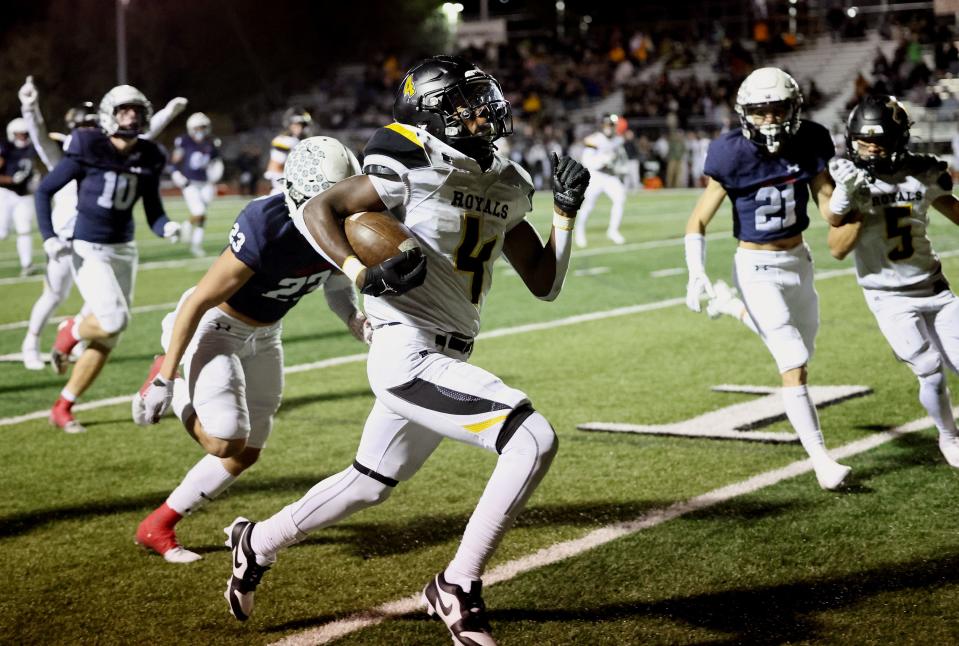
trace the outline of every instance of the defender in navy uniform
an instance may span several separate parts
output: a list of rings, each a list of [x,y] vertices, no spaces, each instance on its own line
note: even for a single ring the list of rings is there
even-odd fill
[[[35,273],[36,269],[32,263],[32,223],[35,217],[33,199],[29,192],[29,185],[34,173],[34,154],[26,122],[23,118],[16,118],[9,122],[6,129],[6,141],[0,141],[0,239],[6,239],[12,222],[16,235],[16,245],[22,277]]]
[[[135,541],[176,564],[198,560],[200,555],[180,547],[173,528],[181,518],[224,491],[240,474],[256,462],[272,430],[273,417],[280,404],[283,384],[282,318],[304,296],[322,286],[330,308],[345,322],[357,340],[367,340],[369,329],[365,316],[358,310],[352,281],[315,251],[297,229],[291,217],[304,201],[340,180],[361,172],[355,156],[334,138],[316,137],[302,141],[287,159],[283,194],[254,200],[239,214],[229,236],[229,244],[196,287],[185,293],[175,312],[164,318],[162,343],[167,355],[157,358],[140,394],[134,397],[133,418],[139,424],[155,423],[169,403],[191,436],[209,453],[194,466],[165,502],[140,523]],[[174,374],[182,363],[184,378]]]
[[[802,99],[796,80],[778,68],[760,68],[748,76],[738,91],[736,106],[743,129],[726,133],[709,146],[704,173],[710,178],[687,223],[685,243],[688,272],[687,307],[697,312],[701,310],[700,297],[705,293],[716,301],[733,301],[728,288],[714,290],[705,272],[705,229],[728,194],[733,203],[734,235],[739,241],[734,264],[734,278],[744,301],[734,300],[736,306],[731,312],[762,337],[781,372],[786,414],[813,463],[819,486],[830,491],[840,486],[851,469],[834,461],[826,451],[816,410],[807,390],[807,365],[813,353],[819,323],[818,296],[814,288],[813,263],[802,234],[809,224],[806,204],[814,193],[821,214],[834,225],[842,219],[830,205],[834,190],[827,166],[835,151],[828,130],[816,123],[800,119]],[[719,303],[720,312],[729,305]]]
[[[216,195],[216,184],[222,177],[224,168],[219,149],[220,141],[210,136],[211,128],[211,121],[202,111],[191,115],[187,121],[187,136],[180,136],[176,138],[171,158],[174,169],[172,176],[173,181],[181,190],[191,218],[181,226],[182,237],[190,244],[193,255],[199,257],[205,255],[202,245],[207,208]]]
[[[73,131],[64,159],[41,182],[36,198],[38,222],[46,251],[54,256],[69,249],[71,245],[57,236],[52,223],[52,200],[55,193],[75,179],[78,189],[77,217],[72,240],[72,269],[77,286],[84,300],[83,313],[61,323],[51,355],[51,363],[58,374],[65,374],[70,353],[82,339],[86,347],[76,364],[67,384],[51,411],[50,422],[70,433],[84,431],[71,412],[73,404],[93,383],[128,324],[138,256],[134,238],[133,206],[141,197],[150,227],[160,237],[175,238],[180,226],[166,217],[159,192],[159,178],[165,163],[165,156],[156,144],[138,136],[149,124],[153,111],[150,102],[133,86],[121,85],[110,90],[102,99],[99,108],[100,129],[78,129]]]

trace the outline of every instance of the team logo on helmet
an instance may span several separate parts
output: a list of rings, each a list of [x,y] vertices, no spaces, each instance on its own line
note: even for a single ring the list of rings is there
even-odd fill
[[[405,96],[410,97],[415,94],[415,89],[412,75],[408,75],[406,79],[403,92]]]

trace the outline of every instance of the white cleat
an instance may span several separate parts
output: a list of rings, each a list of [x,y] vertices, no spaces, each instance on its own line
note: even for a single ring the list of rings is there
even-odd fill
[[[625,238],[617,231],[607,231],[607,238],[617,245],[621,245],[625,243]]]
[[[454,646],[496,646],[486,614],[486,608],[481,595],[482,585],[480,581],[474,581],[468,593],[459,586],[446,582],[443,573],[438,573],[424,588],[422,598],[429,616],[438,618],[445,623],[450,633]]]
[[[833,491],[838,489],[843,485],[846,478],[851,472],[851,467],[841,464],[831,460],[814,463],[814,468],[817,480],[821,488],[828,491]]]
[[[230,612],[237,620],[244,621],[248,619],[253,610],[255,591],[265,573],[275,561],[257,554],[253,551],[250,542],[250,535],[255,524],[243,517],[239,517],[223,531],[229,536],[225,544],[232,550],[233,565],[232,576],[228,580],[224,596],[228,602]]]
[[[178,546],[166,551],[163,555],[164,560],[170,563],[179,564],[186,564],[201,560],[202,556],[199,554],[191,551],[179,546]]]
[[[959,468],[959,438],[942,436],[940,434],[939,441],[939,449],[949,465],[955,468]]]
[[[720,317],[724,314],[740,320],[745,309],[745,305],[738,297],[735,288],[730,287],[724,280],[717,280],[712,284],[716,296],[707,302],[706,311],[710,319],[715,319]]]
[[[192,245],[190,251],[193,256],[198,258],[206,256],[206,253],[202,246]]]
[[[22,359],[24,367],[28,370],[35,371],[39,371],[45,369],[46,366],[36,345],[29,343],[25,340],[21,348],[22,352]]]
[[[577,248],[585,248],[587,245],[587,241],[585,233],[578,229],[574,231],[574,242]]]

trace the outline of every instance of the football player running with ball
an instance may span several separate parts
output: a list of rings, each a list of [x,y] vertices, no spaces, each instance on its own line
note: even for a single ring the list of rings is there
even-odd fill
[[[42,181],[36,195],[38,223],[47,255],[54,258],[70,251],[70,243],[58,236],[52,221],[52,201],[55,194],[75,179],[77,183],[77,214],[72,243],[72,268],[75,281],[84,301],[84,313],[61,323],[51,355],[54,371],[65,374],[72,349],[83,339],[87,346],[76,363],[66,386],[51,410],[49,422],[69,433],[83,432],[83,428],[71,412],[74,402],[92,385],[129,322],[138,255],[134,237],[133,207],[142,196],[148,224],[158,237],[175,239],[180,227],[165,214],[159,191],[159,179],[165,164],[165,156],[158,145],[140,136],[149,126],[153,112],[152,105],[140,91],[128,84],[112,88],[99,104],[99,121],[102,129],[78,129],[73,131],[65,156]]]
[[[739,89],[735,105],[743,128],[729,131],[710,144],[704,165],[709,181],[686,225],[685,246],[688,272],[687,307],[699,313],[701,296],[717,297],[705,271],[705,229],[728,194],[733,203],[734,235],[739,241],[734,262],[734,280],[742,294],[744,305],[735,299],[739,310],[731,312],[762,337],[782,376],[782,393],[786,414],[812,462],[820,487],[830,490],[840,487],[851,469],[834,461],[826,451],[816,409],[807,389],[807,364],[812,356],[819,323],[818,295],[815,291],[812,256],[801,234],[808,226],[807,204],[812,192],[821,213],[832,224],[842,220],[829,208],[834,189],[826,166],[835,151],[828,130],[816,123],[800,119],[802,97],[796,80],[778,68],[761,68],[748,75]]]
[[[344,322],[356,338],[364,342],[369,332],[365,316],[357,310],[353,283],[325,258],[317,255],[295,227],[290,217],[305,201],[336,182],[361,172],[355,156],[336,139],[315,136],[300,143],[285,163],[284,194],[251,201],[237,217],[226,248],[197,285],[184,294],[175,312],[164,317],[161,343],[167,354],[156,359],[146,382],[133,401],[133,419],[140,425],[156,423],[170,404],[188,432],[209,453],[195,464],[165,502],[140,523],[135,542],[164,556],[169,563],[188,563],[201,556],[180,546],[173,528],[183,517],[219,495],[256,462],[271,432],[274,416],[280,404],[283,385],[282,319],[304,296],[322,286],[329,306]],[[175,373],[182,363],[184,376]]]
[[[849,115],[846,132],[847,158],[834,160],[829,169],[840,191],[847,197],[840,212],[849,212],[845,224],[830,229],[829,244],[832,255],[841,259],[854,250],[858,284],[863,288],[865,299],[896,356],[910,367],[919,381],[919,399],[939,430],[939,448],[949,464],[959,469],[959,439],[945,374],[947,366],[955,372],[959,366],[959,301],[949,286],[927,234],[929,206],[959,225],[959,201],[952,195],[953,185],[946,163],[932,156],[910,154],[907,150],[910,125],[907,114],[896,98],[886,95],[867,96]]]
[[[344,269],[367,296],[364,304],[374,328],[367,373],[376,400],[366,422],[353,465],[315,485],[305,496],[259,524],[238,517],[227,531],[235,563],[226,594],[232,614],[243,621],[252,612],[255,587],[282,549],[369,506],[383,502],[399,483],[412,477],[445,437],[498,454],[496,466],[466,527],[459,549],[448,567],[431,578],[422,592],[429,614],[442,618],[457,644],[494,644],[481,593],[481,576],[496,547],[548,469],[558,446],[555,432],[522,391],[511,388],[489,372],[468,363],[497,258],[504,253],[532,294],[550,301],[560,293],[569,262],[573,222],[589,180],[589,172],[571,158],[554,159],[554,221],[549,240],[544,244],[524,216],[532,207],[533,182],[525,170],[497,153],[493,141],[512,133],[511,110],[497,81],[465,59],[440,55],[420,62],[403,78],[394,103],[394,123],[375,132],[365,150],[364,175],[346,180],[306,204],[301,225],[315,248]],[[421,245],[377,266],[363,267],[343,234],[342,220],[355,212],[386,210],[405,222]]]

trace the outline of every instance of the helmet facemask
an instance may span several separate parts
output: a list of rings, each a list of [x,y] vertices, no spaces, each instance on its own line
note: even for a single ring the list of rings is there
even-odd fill
[[[71,130],[78,128],[95,128],[99,126],[97,112],[95,106],[90,102],[84,102],[69,109],[64,118],[68,129]]]
[[[439,92],[437,109],[430,109],[426,104],[432,99],[436,101],[437,97],[426,95],[423,100],[423,109],[440,113],[444,121],[442,138],[451,146],[478,161],[485,168],[491,163],[494,150],[493,141],[512,134],[513,126],[510,104],[504,97],[499,84],[491,77],[484,75],[474,80],[468,80]]]
[[[847,154],[854,163],[874,177],[878,175],[892,175],[899,170],[907,154],[907,145],[910,138],[908,117],[902,107],[893,97],[879,95],[865,98],[852,112],[847,123],[846,142]]]
[[[140,91],[130,85],[122,85],[112,88],[102,99],[99,106],[99,117],[100,125],[107,135],[128,139],[134,139],[147,129],[153,114],[152,104]],[[120,111],[127,108],[132,108],[133,116],[130,120],[124,117],[125,123],[121,124],[117,118]]]
[[[798,130],[798,115],[793,101],[783,100],[737,106],[744,132],[748,132],[747,138],[764,147],[770,154],[777,154],[786,140]]]

